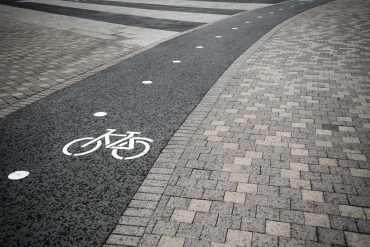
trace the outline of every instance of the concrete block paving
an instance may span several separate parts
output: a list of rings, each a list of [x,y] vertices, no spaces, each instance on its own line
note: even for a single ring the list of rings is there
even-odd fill
[[[282,246],[345,246],[368,247],[370,242],[370,212],[369,91],[369,52],[370,36],[368,30],[370,5],[367,1],[355,0],[338,0],[308,11],[295,18],[275,33],[251,55],[237,64],[233,74],[221,78],[207,94],[173,137],[154,165],[134,199],[159,203],[151,209],[140,203],[130,204],[117,227],[106,243],[118,246]],[[182,144],[170,144],[181,137]],[[155,191],[146,187],[156,187]]]

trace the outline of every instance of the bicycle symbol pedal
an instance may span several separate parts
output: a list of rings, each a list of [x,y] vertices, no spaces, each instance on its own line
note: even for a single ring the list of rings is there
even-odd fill
[[[82,156],[93,152],[99,149],[102,145],[104,140],[105,149],[106,148],[114,149],[112,151],[112,156],[117,159],[121,160],[123,159],[127,160],[134,159],[138,158],[146,154],[150,149],[150,142],[153,142],[153,140],[148,138],[135,136],[141,134],[140,132],[133,132],[129,131],[124,134],[113,134],[117,129],[107,129],[108,132],[96,138],[92,137],[85,137],[74,140],[65,145],[62,150],[65,155],[74,156]],[[127,150],[129,151],[137,149],[136,147],[139,143],[142,147],[143,145],[143,150],[137,154],[132,156],[127,157],[123,157],[118,154],[118,150]],[[79,144],[79,148],[86,149],[82,151],[73,152],[69,151],[72,147],[70,146],[77,147],[73,144]],[[110,137],[122,137],[117,141],[111,142]]]

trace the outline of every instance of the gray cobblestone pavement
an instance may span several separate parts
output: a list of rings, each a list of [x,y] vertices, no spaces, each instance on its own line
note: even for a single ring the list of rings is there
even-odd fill
[[[306,12],[289,22],[272,36],[254,53],[241,63],[233,75],[219,80],[168,143],[107,241],[106,246],[196,246],[229,247],[236,246],[354,246],[368,247],[370,242],[370,111],[369,107],[370,93],[370,59],[369,2],[364,0],[339,0]]]
[[[76,82],[89,75],[89,72],[97,73],[97,68],[112,62],[132,52],[137,50],[142,47],[131,45],[119,45],[103,39],[81,35],[74,33],[20,22],[10,18],[0,17],[0,34],[1,38],[0,51],[0,117],[3,117],[41,98]]]

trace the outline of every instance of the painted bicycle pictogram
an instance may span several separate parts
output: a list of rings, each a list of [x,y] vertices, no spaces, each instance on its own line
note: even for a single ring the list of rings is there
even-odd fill
[[[123,159],[127,160],[134,159],[138,158],[146,154],[150,149],[150,143],[154,141],[148,138],[136,136],[142,133],[138,132],[133,132],[129,131],[124,134],[115,134],[116,129],[107,129],[108,132],[96,138],[92,137],[85,137],[74,140],[70,142],[63,147],[63,154],[71,156],[82,156],[93,152],[99,149],[102,145],[104,140],[105,148],[112,149],[112,156],[117,159],[121,160]],[[131,151],[137,149],[140,151],[138,154],[127,157],[123,157],[117,153],[121,150]],[[123,137],[116,141],[111,142],[111,137]],[[78,148],[86,150],[70,151],[72,149],[78,149]],[[136,147],[139,144],[144,147]],[[141,151],[139,150],[144,149]]]

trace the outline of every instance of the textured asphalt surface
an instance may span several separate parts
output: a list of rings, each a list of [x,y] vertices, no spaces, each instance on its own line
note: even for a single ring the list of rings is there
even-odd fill
[[[209,89],[238,56],[277,24],[299,13],[328,1],[324,0],[301,5],[296,0],[244,13],[178,37],[139,54],[121,63],[88,78],[16,112],[0,122],[0,148],[1,170],[0,191],[1,195],[0,208],[0,246],[98,246],[102,245],[143,180],[148,171],[171,136]],[[89,155],[74,157],[64,155],[61,150],[65,144],[78,138],[104,134],[107,128],[117,129],[117,133],[123,133],[127,131],[140,131],[142,136],[154,139],[150,152],[145,156],[136,160],[124,161],[113,158],[109,150],[103,148]],[[7,175],[16,170],[25,170],[30,172],[30,176],[22,180],[12,181],[7,179]],[[105,110],[109,114],[102,118],[95,118],[92,113]],[[147,85],[141,84],[145,80],[152,80],[152,84]],[[180,60],[183,62],[175,65],[172,60]],[[204,49],[194,49],[198,45],[203,45]],[[215,39],[215,35],[222,35],[221,39]]]

